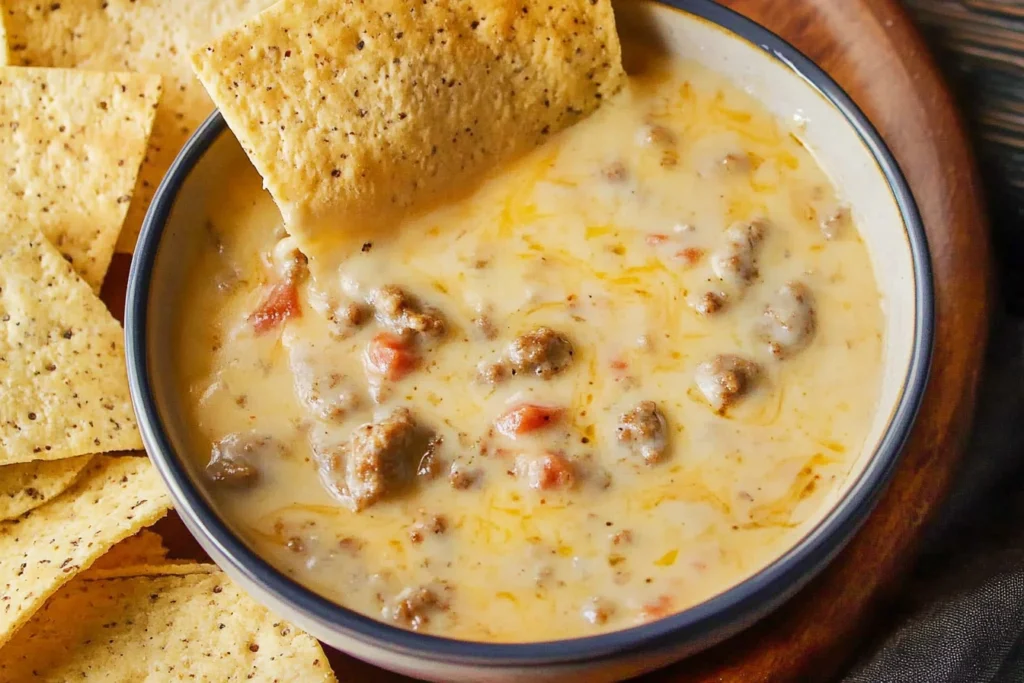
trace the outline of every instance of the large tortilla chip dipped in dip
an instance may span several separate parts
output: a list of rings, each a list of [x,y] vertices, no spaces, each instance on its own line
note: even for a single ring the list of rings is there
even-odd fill
[[[495,167],[585,117],[623,86],[625,79],[610,0],[560,0],[556,2],[485,0],[469,3],[440,0],[413,3],[406,0],[288,0],[275,5],[198,51],[193,58],[195,70],[261,175],[291,231],[309,253],[313,244],[340,232],[382,228],[404,214],[463,189]]]

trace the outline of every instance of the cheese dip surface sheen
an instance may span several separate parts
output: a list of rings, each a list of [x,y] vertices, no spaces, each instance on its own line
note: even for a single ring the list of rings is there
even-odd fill
[[[384,232],[355,236],[309,260],[284,232],[279,213],[251,166],[241,164],[208,212],[208,236],[184,300],[178,363],[191,414],[194,458],[219,509],[254,550],[299,582],[346,607],[406,628],[466,640],[505,642],[554,640],[625,628],[691,607],[740,582],[785,552],[826,512],[863,447],[880,386],[884,329],[880,301],[866,247],[834,187],[793,132],[737,87],[690,62],[651,62],[596,113],[489,178],[470,193]]]

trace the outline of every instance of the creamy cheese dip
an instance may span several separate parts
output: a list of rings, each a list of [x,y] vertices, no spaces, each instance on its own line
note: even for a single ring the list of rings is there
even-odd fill
[[[864,445],[881,380],[883,332],[879,297],[867,251],[835,189],[796,135],[738,88],[692,63],[660,61],[631,76],[629,91],[493,177],[462,199],[410,220],[385,234],[355,235],[338,251],[307,263],[282,230],[280,215],[250,166],[238,167],[209,210],[209,238],[184,298],[178,361],[194,428],[194,457],[220,510],[255,551],[301,583],[349,608],[407,628],[467,640],[518,642],[576,637],[628,627],[696,605],[743,580],[786,551],[826,511]]]

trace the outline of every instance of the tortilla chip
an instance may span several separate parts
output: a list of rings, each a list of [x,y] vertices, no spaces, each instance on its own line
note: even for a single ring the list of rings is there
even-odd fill
[[[270,613],[219,572],[211,574],[72,582],[46,605],[0,652],[0,681],[34,681],[103,680],[110,681],[181,680],[227,681],[231,680],[327,682],[336,680],[318,641]]]
[[[272,4],[275,0],[126,0],[63,0],[59,2],[27,2],[20,0],[0,0],[7,29],[11,65],[77,68],[101,71],[135,71],[163,76],[164,94],[158,111],[145,161],[142,166],[117,246],[119,253],[132,251],[151,199],[171,163],[190,135],[213,110],[213,105],[192,73],[188,60],[189,53],[201,44]]]
[[[4,644],[55,592],[119,541],[158,520],[170,507],[170,498],[149,458],[128,456],[121,457],[97,456],[74,485],[57,498],[16,520],[0,523],[0,647]]]
[[[38,461],[0,466],[0,521],[14,519],[56,497],[70,486],[91,460],[89,455],[55,461]]]
[[[0,226],[0,465],[35,460],[53,460],[100,452],[143,449],[129,397],[122,329],[86,283],[78,277],[68,262],[35,229],[9,221]]]
[[[164,545],[162,537],[158,534],[148,529],[143,529],[137,533],[119,542],[96,561],[88,571],[93,572],[101,570],[117,569],[128,566],[161,564],[166,561],[168,550]]]
[[[0,221],[24,220],[42,232],[98,294],[123,224],[147,145],[161,91],[160,77],[150,75],[9,67],[0,69],[0,156],[7,168],[0,169]]]
[[[193,56],[194,67],[279,206],[290,230],[309,252],[313,239],[348,229],[386,226],[416,205],[462,189],[499,164],[545,141],[549,136],[583,118],[624,85],[625,78],[610,0],[562,0],[554,5],[538,0],[515,3],[499,0],[409,2],[405,0],[295,0],[274,5],[236,30],[230,31]]]
[[[8,46],[6,38],[6,33],[4,23],[3,3],[0,1],[0,66],[6,66],[9,62]]]
[[[130,565],[114,568],[97,568],[95,565],[81,574],[80,578],[84,580],[100,580],[116,578],[127,578],[145,576],[167,576],[197,574],[208,574],[220,571],[216,564],[182,561],[165,561],[161,563]]]

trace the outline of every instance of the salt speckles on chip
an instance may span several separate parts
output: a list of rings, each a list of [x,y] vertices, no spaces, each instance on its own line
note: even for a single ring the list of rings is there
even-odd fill
[[[3,20],[7,28],[11,65],[76,68],[98,71],[132,71],[163,76],[164,90],[145,157],[117,245],[118,252],[132,252],[146,211],[161,180],[188,137],[213,109],[213,105],[192,73],[188,61],[188,54],[201,44],[272,4],[275,0],[112,0],[63,0],[58,3],[14,0],[6,3]]]
[[[115,544],[161,518],[170,507],[170,499],[155,469],[147,458],[130,456],[117,457],[97,456],[74,485],[55,499],[15,520],[0,523],[0,647],[46,602],[51,595]]]
[[[278,3],[193,55],[197,73],[270,190],[292,232],[310,252],[310,243],[336,230],[386,226],[409,209],[463,188],[505,161],[545,141],[551,135],[583,118],[625,84],[620,51],[610,0],[567,0],[514,4],[499,0],[482,0],[473,3],[340,0],[297,0]]]
[[[124,681],[182,679],[212,681],[230,680],[328,682],[336,681],[323,650],[315,639],[274,616],[219,572],[176,576],[74,581],[58,594],[0,652],[0,680],[27,680],[60,681],[83,678]]]
[[[140,165],[145,154],[161,91],[159,76],[77,70],[0,67],[0,222],[22,221],[41,231],[97,293],[100,289],[126,216]]]
[[[68,488],[90,462],[91,456],[89,455],[53,461],[37,461],[0,466],[0,521],[16,518],[55,497]]]
[[[58,252],[33,227],[8,220],[0,228],[0,464],[65,458],[92,453],[142,449],[142,444],[129,396],[122,329],[100,300]]]

